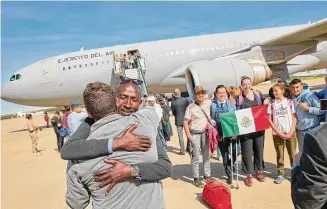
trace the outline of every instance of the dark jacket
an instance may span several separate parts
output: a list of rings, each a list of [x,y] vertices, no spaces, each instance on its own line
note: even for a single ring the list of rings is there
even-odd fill
[[[326,138],[327,134],[327,123],[325,123],[307,133],[304,140],[303,151],[300,161],[300,165],[292,169],[292,180],[291,187],[292,199],[295,209],[323,209],[327,208],[327,142]]]
[[[86,140],[90,134],[90,130],[91,126],[95,121],[91,118],[87,117],[78,128],[74,133],[63,146],[61,150],[61,158],[67,160],[83,160],[97,158],[97,157],[109,155],[108,146],[108,139],[94,140]],[[171,176],[172,165],[163,147],[158,135],[156,139],[157,145],[158,161],[154,163],[145,163],[135,164],[138,166],[141,179],[145,181],[150,181],[161,180]]]
[[[177,97],[171,104],[171,108],[172,112],[175,117],[175,125],[178,126],[182,126],[184,121],[185,112],[188,105],[190,104],[188,99],[183,97]]]
[[[165,104],[166,105],[161,105],[161,107],[163,111],[163,118],[165,122],[168,122],[169,121],[170,113],[171,108],[167,105]]]

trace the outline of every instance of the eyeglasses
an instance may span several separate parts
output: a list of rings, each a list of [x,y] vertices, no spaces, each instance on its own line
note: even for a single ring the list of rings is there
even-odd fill
[[[133,79],[126,77],[122,77],[120,78],[121,80],[120,84],[125,84],[131,82],[135,83],[134,84],[139,86],[143,84],[143,81],[139,79]]]

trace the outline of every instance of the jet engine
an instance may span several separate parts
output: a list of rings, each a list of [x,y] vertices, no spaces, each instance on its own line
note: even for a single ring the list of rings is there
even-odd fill
[[[243,59],[219,59],[217,60],[210,60],[192,65],[187,68],[185,72],[185,76],[187,88],[190,96],[194,98],[193,88],[197,85],[202,85],[205,89],[209,90],[209,95],[213,93],[217,85],[221,84],[224,85],[233,86],[237,87],[240,86],[240,80],[242,76],[247,76],[252,79],[254,85],[263,82],[267,80],[271,77],[272,73],[269,67],[265,62],[256,60],[251,61]]]

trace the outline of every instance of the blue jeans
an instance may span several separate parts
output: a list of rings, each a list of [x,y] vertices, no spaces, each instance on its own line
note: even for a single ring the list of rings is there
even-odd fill
[[[222,155],[220,151],[220,149],[217,143],[217,156],[218,158],[222,157]]]
[[[158,128],[158,136],[159,136],[165,150],[166,152],[167,150],[167,146],[165,138],[163,131],[162,123],[160,121]]]

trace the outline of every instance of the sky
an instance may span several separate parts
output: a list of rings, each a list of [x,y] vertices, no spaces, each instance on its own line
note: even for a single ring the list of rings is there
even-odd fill
[[[105,47],[122,44],[207,34],[271,27],[301,24],[305,24],[309,21],[313,22],[327,17],[327,2],[1,2],[1,83],[9,81],[10,76],[22,67],[49,57],[65,53],[79,50],[83,47],[87,49]],[[5,114],[41,108],[13,104],[1,100],[1,114]]]

